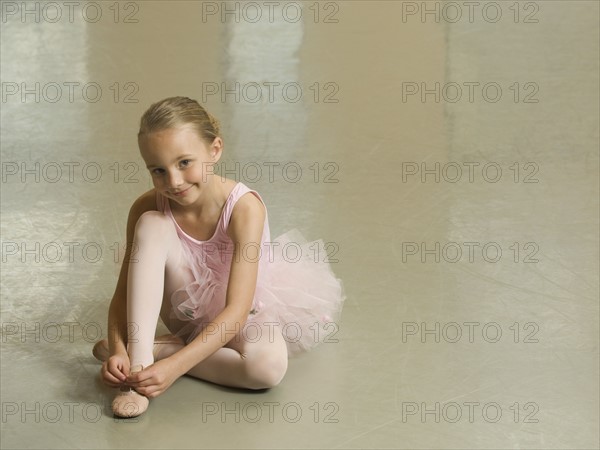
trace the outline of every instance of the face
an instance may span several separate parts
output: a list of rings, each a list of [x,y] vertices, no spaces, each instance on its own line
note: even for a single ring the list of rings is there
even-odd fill
[[[192,205],[213,175],[213,166],[220,158],[222,150],[222,140],[218,137],[209,145],[203,140],[189,127],[181,127],[154,132],[140,137],[138,141],[141,154],[151,175],[155,188],[164,195],[182,205]]]

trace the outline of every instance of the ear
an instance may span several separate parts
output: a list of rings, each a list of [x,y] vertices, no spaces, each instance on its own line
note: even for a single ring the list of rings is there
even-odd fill
[[[219,137],[216,137],[213,141],[210,146],[209,152],[214,162],[218,162],[220,160],[224,146],[223,140]]]

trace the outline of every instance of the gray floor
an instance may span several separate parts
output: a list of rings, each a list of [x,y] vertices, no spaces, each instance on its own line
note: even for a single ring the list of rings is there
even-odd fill
[[[2,448],[591,448],[599,447],[598,298],[598,8],[597,1],[483,2],[474,7],[472,21],[463,3],[369,1],[304,2],[300,21],[294,3],[280,2],[269,21],[269,6],[240,4],[240,17],[220,14],[233,2],[153,2],[76,3],[71,21],[65,4],[2,2],[2,439]],[[224,172],[258,190],[268,204],[273,236],[297,226],[309,237],[330,242],[335,273],[343,279],[348,297],[336,341],[292,361],[283,384],[267,392],[247,393],[182,377],[136,421],[115,420],[109,413],[112,393],[97,382],[98,364],[90,354],[92,342],[106,331],[107,305],[114,288],[129,204],[151,185],[135,144],[139,116],[153,102],[176,94],[200,99],[223,123],[226,146]],[[441,18],[420,13],[438,7]]]

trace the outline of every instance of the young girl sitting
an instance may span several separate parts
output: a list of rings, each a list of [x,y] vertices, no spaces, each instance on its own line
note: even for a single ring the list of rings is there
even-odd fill
[[[327,254],[322,240],[307,242],[295,228],[271,241],[266,207],[260,195],[243,184],[217,175],[214,170],[224,147],[217,121],[195,101],[185,97],[172,97],[153,104],[142,116],[138,138],[140,151],[153,180],[154,188],[138,197],[130,208],[127,229],[127,250],[109,310],[108,325],[109,337],[94,346],[94,355],[103,362],[101,373],[105,384],[120,389],[112,404],[114,414],[124,417],[138,416],[148,408],[149,399],[164,393],[177,378],[185,374],[225,386],[253,389],[269,388],[278,384],[286,373],[288,356],[311,349],[335,331],[345,297],[341,281],[335,277],[326,259]],[[154,339],[159,316],[172,334]]]

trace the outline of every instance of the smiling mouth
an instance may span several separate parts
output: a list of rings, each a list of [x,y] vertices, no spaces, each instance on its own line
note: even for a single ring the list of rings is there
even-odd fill
[[[175,192],[171,192],[172,194],[176,196],[180,196],[186,193],[192,186],[191,186],[183,190]]]

